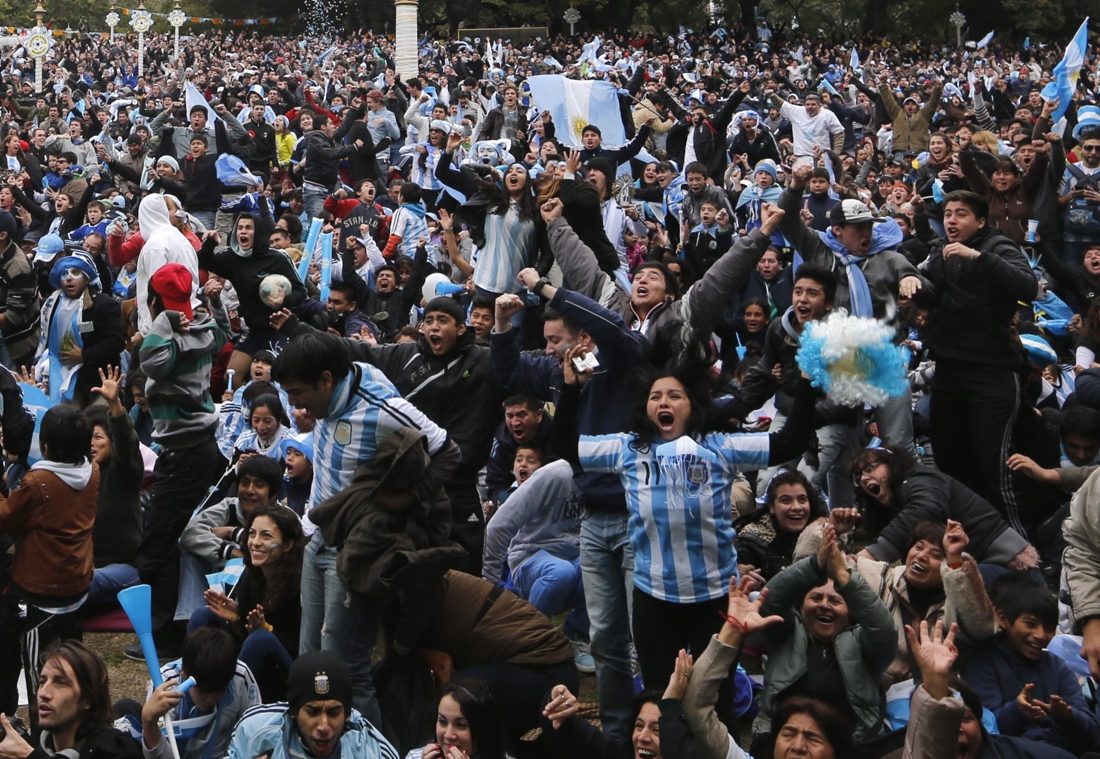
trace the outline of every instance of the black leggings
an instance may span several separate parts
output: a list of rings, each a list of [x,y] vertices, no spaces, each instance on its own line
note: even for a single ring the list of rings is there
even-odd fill
[[[721,629],[723,621],[718,612],[725,612],[728,604],[726,597],[702,603],[682,604],[658,600],[634,587],[633,593],[633,613],[632,618],[633,636],[643,680],[647,689],[664,690],[674,669],[677,655],[680,649],[687,649],[697,661],[709,644],[711,637]]]

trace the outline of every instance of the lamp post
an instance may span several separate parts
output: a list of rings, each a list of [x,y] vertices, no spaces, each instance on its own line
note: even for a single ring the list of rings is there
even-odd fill
[[[110,7],[110,11],[105,18],[105,21],[109,28],[110,32],[110,40],[113,44],[115,33],[115,28],[118,24],[120,20],[119,14],[117,12],[114,0],[111,0]]]
[[[581,20],[581,13],[574,7],[570,7],[564,13],[563,18],[570,26],[570,32],[571,36],[575,36],[575,24]]]
[[[44,90],[43,73],[43,62],[48,53],[50,43],[49,32],[43,25],[43,16],[46,11],[39,0],[34,10],[36,24],[27,39],[26,44],[27,50],[35,60],[35,72],[36,92],[40,93]]]
[[[958,4],[956,4],[956,11],[949,16],[949,20],[956,28],[956,41],[957,47],[962,47],[961,35],[961,31],[966,22],[966,17],[958,10]]]
[[[144,0],[140,0],[138,7],[132,12],[131,17],[130,25],[138,33],[138,78],[143,77],[144,65],[144,34],[148,31],[152,24],[152,19],[144,5]]]
[[[170,24],[174,29],[174,61],[178,63],[179,59],[179,29],[185,23],[186,17],[184,13],[180,8],[180,0],[174,0],[173,9],[168,16],[168,20]]]

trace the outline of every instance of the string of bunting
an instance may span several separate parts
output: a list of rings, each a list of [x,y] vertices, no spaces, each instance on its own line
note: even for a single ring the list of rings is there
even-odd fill
[[[185,23],[198,24],[211,24],[215,26],[233,26],[237,27],[291,23],[299,20],[299,15],[295,14],[290,16],[241,19],[214,18],[193,16],[188,16]],[[8,34],[26,35],[30,32],[28,28],[7,26],[9,27],[0,27]],[[146,11],[148,15],[167,19],[168,14]],[[51,29],[53,36],[60,37],[64,35],[64,30],[57,28]],[[118,9],[125,16],[131,15],[130,9]]]

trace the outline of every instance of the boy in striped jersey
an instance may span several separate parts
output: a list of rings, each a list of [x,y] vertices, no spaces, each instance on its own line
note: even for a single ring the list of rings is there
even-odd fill
[[[357,467],[373,462],[381,440],[403,426],[424,433],[432,459],[431,474],[444,482],[460,460],[459,449],[443,430],[402,397],[385,375],[370,365],[353,362],[345,341],[325,333],[308,331],[295,337],[276,359],[272,376],[287,393],[290,405],[309,412],[314,419],[314,478],[307,511],[351,484]],[[301,653],[322,650],[336,652],[348,666],[355,693],[355,707],[372,722],[379,725],[381,718],[370,673],[371,657],[381,619],[382,605],[350,590],[336,573],[337,549],[325,544],[321,533],[307,517],[302,520],[305,533],[312,536],[306,548],[302,576],[302,620]]]

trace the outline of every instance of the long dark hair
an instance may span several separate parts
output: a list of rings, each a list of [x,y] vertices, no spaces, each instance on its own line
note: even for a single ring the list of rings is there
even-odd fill
[[[295,604],[300,594],[300,582],[305,540],[300,518],[290,509],[274,502],[258,506],[245,521],[241,549],[249,578],[247,591],[267,609],[286,608],[286,604]],[[264,573],[254,570],[248,548],[248,535],[256,518],[262,516],[271,519],[282,535],[284,545],[289,541],[293,541],[294,546],[283,555],[273,576],[273,581],[269,584]]]
[[[446,684],[440,694],[440,700],[447,695],[457,702],[463,716],[469,724],[474,753],[477,759],[505,759],[505,743],[502,720],[497,706],[484,682],[477,680],[457,680]]]
[[[513,166],[509,166],[497,176],[498,168],[491,169],[488,176],[479,175],[476,183],[489,202],[488,213],[504,216],[508,212],[512,198],[504,186],[504,176]],[[522,194],[517,200],[519,211],[519,217],[521,221],[533,221],[537,216],[537,206],[531,180],[529,174]]]
[[[850,471],[854,481],[860,511],[867,520],[866,526],[875,535],[886,525],[900,507],[897,503],[901,484],[913,473],[918,462],[915,456],[905,449],[884,446],[877,448],[866,448],[857,453],[852,459]],[[890,474],[887,484],[893,499],[894,506],[888,509],[865,493],[859,485],[859,481],[864,468],[869,465],[882,463],[887,466]]]
[[[660,434],[658,427],[648,416],[647,407],[649,396],[653,386],[659,379],[672,378],[683,386],[691,406],[691,413],[685,434],[694,438],[715,427],[711,423],[709,382],[705,367],[697,362],[689,362],[669,372],[648,371],[642,374],[637,386],[637,401],[633,410],[629,430],[635,436],[630,445],[634,450],[646,451],[653,442],[659,440]]]
[[[52,643],[42,655],[41,662],[43,666],[52,659],[60,659],[67,663],[72,670],[82,698],[88,706],[82,717],[76,735],[78,740],[110,724],[112,720],[108,670],[102,659],[82,642],[74,640],[66,640]]]
[[[774,505],[778,488],[785,485],[792,486],[802,486],[808,497],[810,509],[810,516],[806,524],[820,517],[828,517],[829,510],[824,498],[820,492],[805,475],[795,469],[784,469],[777,472],[768,483],[765,495],[765,502],[764,509],[770,513]]]

